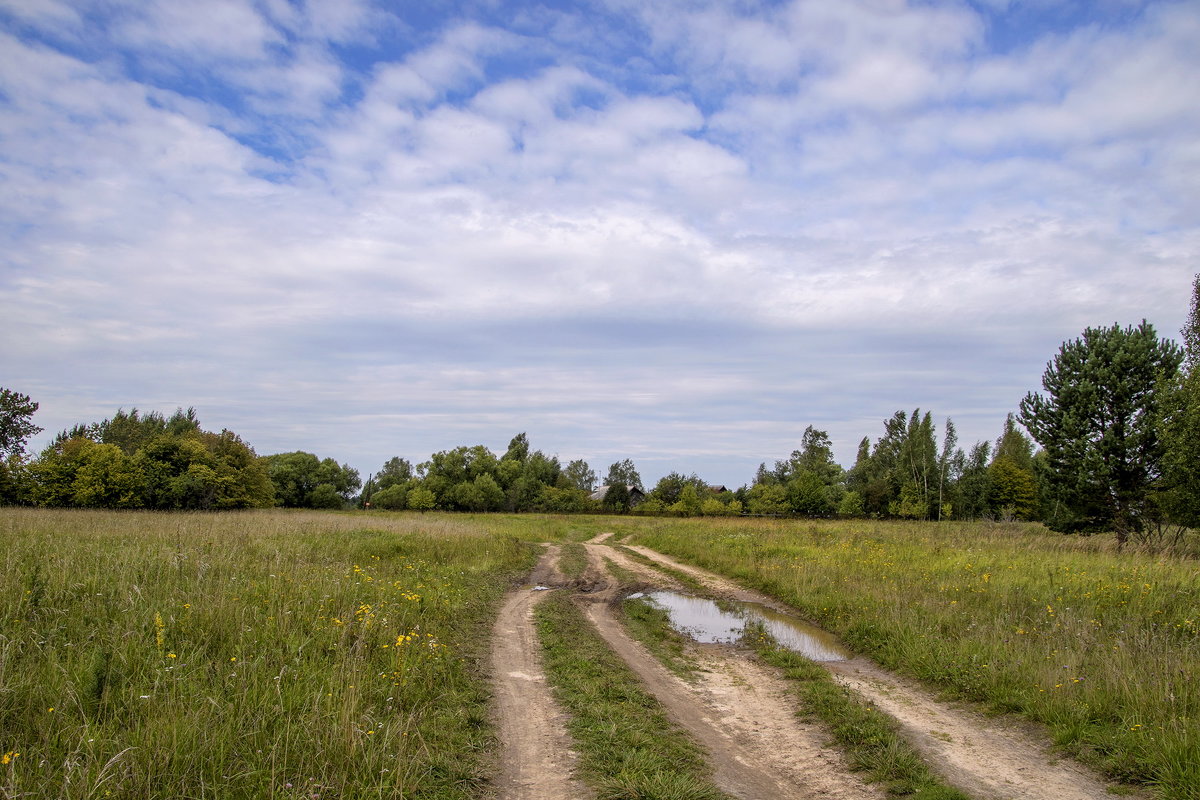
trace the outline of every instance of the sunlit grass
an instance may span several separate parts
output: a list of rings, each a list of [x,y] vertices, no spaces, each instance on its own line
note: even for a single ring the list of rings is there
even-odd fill
[[[511,535],[493,535],[454,517],[268,512],[199,515],[2,509],[0,520],[5,542],[0,603],[0,753],[19,753],[0,769],[0,795],[73,798],[282,797],[472,797],[486,778],[486,756],[493,743],[487,719],[487,687],[479,661],[492,614],[510,579],[528,569],[534,552]]]
[[[1012,525],[724,520],[687,521],[647,520],[636,541],[738,579],[782,599],[882,663],[1005,711],[1017,711],[1048,725],[1055,742],[1099,766],[1112,778],[1159,787],[1162,798],[1196,798],[1200,796],[1200,582],[1195,561],[1136,553],[1115,553],[1105,540],[1056,536],[1037,526]]]

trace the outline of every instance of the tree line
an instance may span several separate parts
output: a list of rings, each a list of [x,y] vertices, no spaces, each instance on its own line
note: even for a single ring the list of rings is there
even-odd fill
[[[929,410],[900,410],[884,421],[881,436],[862,438],[854,464],[846,470],[834,460],[829,433],[809,426],[789,458],[760,466],[751,483],[734,491],[711,486],[696,474],[670,473],[647,491],[631,459],[613,462],[602,480],[584,459],[562,464],[556,456],[532,449],[525,432],[515,435],[502,455],[478,444],[442,451],[417,464],[397,455],[364,480],[349,466],[302,451],[260,456],[235,433],[204,431],[193,408],[170,415],[119,410],[112,418],[63,431],[36,457],[25,454],[25,442],[41,430],[32,421],[38,403],[15,391],[0,388],[0,503],[74,507],[214,510],[271,507],[574,513],[605,512],[684,516],[745,514],[890,518],[930,520],[991,518],[1040,521],[1062,532],[1115,531],[1119,541],[1180,536],[1187,528],[1200,526],[1200,330],[1200,276],[1196,276],[1182,347],[1157,335],[1151,324],[1087,328],[1079,338],[1064,343],[1043,372],[1042,393],[1029,392],[993,440],[960,448],[954,422],[947,418],[939,431]]]

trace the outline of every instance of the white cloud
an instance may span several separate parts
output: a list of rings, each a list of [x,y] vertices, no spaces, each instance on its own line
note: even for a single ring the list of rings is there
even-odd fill
[[[195,59],[216,57],[253,61],[265,58],[269,47],[283,43],[283,37],[246,0],[207,0],[203,3],[181,3],[170,0],[143,0],[127,5],[128,15],[116,25],[118,38],[136,47],[168,51]]]
[[[38,27],[56,30],[71,30],[78,29],[82,22],[78,9],[64,0],[0,0],[0,10],[14,16],[24,22]]]
[[[481,61],[483,57],[516,47],[520,41],[518,37],[503,31],[474,24],[464,24],[450,29],[436,45],[418,51],[406,60],[408,67],[439,92],[443,92],[461,88],[481,79],[483,75]]]
[[[1155,6],[1134,25],[1049,34],[1005,53],[987,53],[982,20],[965,5],[810,0],[768,10],[726,4],[637,6],[626,29],[598,32],[621,56],[570,38],[584,20],[530,15],[518,30],[460,18],[418,33],[366,6],[271,4],[221,6],[187,30],[187,8],[131,9],[110,57],[94,59],[6,33],[0,43],[0,133],[6,144],[0,207],[6,244],[0,303],[23,335],[0,355],[0,366],[61,416],[40,423],[53,430],[121,405],[198,404],[206,420],[220,413],[264,451],[309,447],[345,460],[360,439],[419,458],[470,438],[531,428],[535,446],[616,457],[632,453],[685,469],[678,459],[713,454],[737,464],[783,456],[808,421],[823,421],[849,449],[895,408],[919,405],[969,420],[962,437],[991,436],[1061,340],[1092,324],[1151,318],[1173,333],[1200,248],[1197,113],[1188,93],[1199,71],[1192,47],[1200,17],[1185,4]],[[366,43],[368,66],[342,59],[330,42]],[[176,78],[186,62],[219,89],[196,91]],[[74,23],[50,6],[28,12],[64,30]]]

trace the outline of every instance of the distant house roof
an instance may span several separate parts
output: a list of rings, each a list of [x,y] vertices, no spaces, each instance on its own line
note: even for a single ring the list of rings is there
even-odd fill
[[[722,485],[708,485],[707,487],[709,491],[715,494],[721,494],[729,491],[726,486]]]
[[[646,498],[644,493],[637,485],[627,485],[627,489],[629,494],[631,504],[635,504]],[[603,485],[589,495],[590,499],[599,502],[603,502],[610,488],[610,485]]]

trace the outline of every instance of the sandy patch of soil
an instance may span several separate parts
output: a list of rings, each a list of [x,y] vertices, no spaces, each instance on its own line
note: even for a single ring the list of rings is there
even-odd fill
[[[684,586],[673,578],[649,565],[629,557],[626,553],[614,547],[604,547],[598,549],[598,555],[603,559],[608,559],[618,566],[636,575],[650,586],[680,591],[687,590]]]

